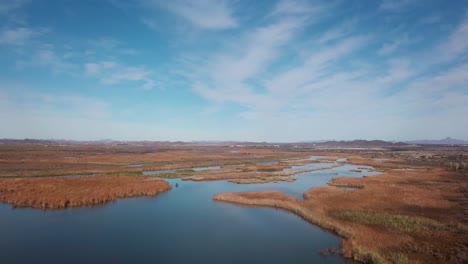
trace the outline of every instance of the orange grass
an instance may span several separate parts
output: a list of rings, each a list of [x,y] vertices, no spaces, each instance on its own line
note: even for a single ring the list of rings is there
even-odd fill
[[[15,207],[29,207],[45,209],[57,209],[69,207],[74,207],[103,204],[121,198],[143,196],[152,196],[171,189],[169,183],[163,180],[143,177],[119,176],[104,176],[100,177],[64,178],[11,179],[0,180],[0,201],[6,203],[10,204]]]
[[[0,177],[50,176],[72,174],[103,174],[123,172],[139,172],[147,170],[166,170],[218,165],[252,163],[271,160],[301,157],[307,157],[308,153],[273,149],[238,148],[218,147],[165,148],[153,146],[138,146],[132,145],[124,146],[102,145],[16,145],[12,146],[6,145],[0,145]],[[142,164],[142,167],[127,167],[132,164]],[[280,170],[281,166],[276,168]]]

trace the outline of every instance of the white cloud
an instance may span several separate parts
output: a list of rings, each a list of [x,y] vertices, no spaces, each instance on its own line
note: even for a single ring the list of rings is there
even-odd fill
[[[382,1],[379,8],[380,8],[380,10],[397,12],[400,11],[406,10],[407,9],[413,5],[417,3],[418,0],[382,0]]]
[[[331,48],[327,48],[319,52],[314,53],[313,55],[309,57],[307,63],[313,65],[317,67],[323,67],[330,63],[334,62],[341,57],[348,54],[353,51],[362,46],[369,41],[369,38],[365,36],[353,36],[341,41],[337,44]]]
[[[42,28],[39,29],[23,27],[18,27],[16,28],[5,28],[0,31],[0,44],[19,45],[23,45],[35,37],[40,35],[46,32],[46,29]]]
[[[76,65],[68,61],[54,49],[53,45],[43,44],[36,50],[34,52],[28,60],[21,60],[17,61],[17,65],[19,68],[30,67],[45,67],[50,69],[54,73],[73,73],[73,69],[75,69]]]
[[[314,85],[307,85],[305,84],[316,82],[322,78],[324,74],[327,74],[327,68],[329,66],[365,45],[368,40],[366,37],[351,37],[331,46],[317,50],[308,56],[301,65],[289,69],[277,74],[271,79],[265,82],[266,88],[273,93],[277,93],[281,96],[286,96],[291,97],[295,95],[301,95],[294,92],[306,89],[313,89]],[[332,76],[338,74],[337,72],[333,72]]]
[[[445,62],[452,60],[462,55],[466,55],[468,51],[468,12],[466,12],[464,17],[462,21],[450,35],[447,40],[442,43],[438,50],[439,60]]]
[[[186,20],[196,27],[206,29],[216,30],[233,28],[238,26],[238,23],[234,17],[232,7],[228,1],[220,0],[199,0],[195,1],[185,0],[175,0],[171,1],[146,1],[148,5],[161,7]]]
[[[302,0],[280,0],[275,6],[271,14],[272,15],[299,15],[316,13],[317,11],[322,10],[323,7],[315,3],[315,6],[312,6],[310,2]]]
[[[445,71],[426,78],[419,79],[410,85],[407,90],[414,93],[419,93],[420,95],[429,96],[429,97],[434,95],[444,93],[451,89],[456,88],[460,88],[468,86],[468,62],[451,68]]]
[[[30,0],[0,0],[0,15],[7,14],[12,12],[20,8],[30,2]]]
[[[148,18],[142,18],[139,20],[149,28],[153,30],[159,30],[160,28],[158,24],[154,19]]]
[[[86,63],[85,66],[85,73],[88,75],[97,75],[109,69],[115,68],[117,65],[117,63],[112,61],[102,61],[104,62],[92,63]]]
[[[101,83],[107,85],[114,85],[126,83],[138,83],[142,89],[148,90],[152,89],[156,86],[156,82],[153,77],[154,73],[142,66],[138,66],[138,67],[122,65],[116,62],[112,61],[104,61],[100,62],[87,63],[84,65],[85,75],[92,76],[98,78]]]
[[[318,43],[323,44],[337,40],[350,35],[357,26],[357,20],[355,19],[351,19],[345,21],[334,27],[324,32],[317,41]]]
[[[129,55],[133,55],[138,54],[137,50],[125,47],[125,44],[117,39],[103,37],[94,40],[90,40],[89,43],[92,53],[101,52],[110,52],[118,54]]]
[[[391,54],[405,46],[415,43],[418,40],[412,39],[411,39],[406,35],[402,36],[395,39],[394,39],[382,45],[382,46],[378,51],[377,49],[377,54],[382,56],[386,56]]]
[[[150,72],[142,67],[127,67],[117,72],[112,74],[109,76],[102,79],[102,82],[106,84],[115,84],[119,83],[123,81],[138,81],[145,80],[146,78],[150,73]]]
[[[329,138],[365,138],[406,139],[423,133],[429,137],[456,136],[468,134],[468,124],[462,118],[468,113],[467,96],[468,15],[445,36],[438,34],[448,28],[437,27],[437,31],[417,32],[426,23],[435,23],[440,17],[423,20],[414,16],[415,24],[395,23],[401,17],[392,13],[374,26],[369,24],[376,14],[348,18],[347,14],[360,8],[360,4],[334,7],[310,1],[281,0],[262,13],[241,14],[236,8],[251,4],[223,1],[160,1],[140,0],[159,11],[149,8],[139,16],[140,22],[162,34],[168,33],[163,16],[156,16],[162,9],[192,25],[188,31],[185,23],[176,23],[169,30],[182,26],[185,35],[175,40],[169,31],[167,42],[176,44],[167,47],[168,53],[156,62],[140,56],[121,58],[121,54],[131,54],[132,50],[119,40],[104,37],[83,43],[86,50],[40,45],[31,49],[32,59],[22,65],[33,65],[92,79],[102,86],[124,86],[151,89],[164,85],[179,88],[169,82],[184,82],[180,91],[189,86],[192,92],[206,100],[211,107],[196,110],[207,120],[215,113],[226,111],[222,116],[240,124],[229,136],[226,128],[219,128],[218,134],[197,123],[188,129],[162,129],[156,126],[107,121],[112,114],[108,104],[73,95],[40,97],[37,104],[26,105],[2,98],[0,89],[0,117],[14,116],[38,127],[51,123],[50,127],[38,129],[44,134],[65,135],[77,138],[82,135],[70,128],[91,127],[93,132],[80,130],[87,137],[104,137],[154,139],[154,135],[161,135],[162,139],[212,139],[218,135],[234,139],[283,140]],[[22,31],[6,34],[2,43],[27,43],[35,37],[32,29],[25,27]],[[416,1],[381,1],[380,11],[398,12],[412,8]],[[20,132],[28,136],[27,126],[9,121],[13,129],[9,130],[9,135]],[[428,39],[417,49],[409,45],[419,40],[418,36],[424,36]],[[142,111],[133,109],[129,117],[152,111]],[[181,120],[183,115],[178,113],[169,119]],[[231,28],[236,29],[220,33],[213,31]],[[193,35],[195,44],[185,41]],[[180,54],[175,62],[170,58],[175,54]],[[58,110],[65,106],[67,110],[62,113]],[[93,117],[95,111],[102,119]],[[58,122],[67,124],[61,129]],[[29,49],[18,49],[27,54]],[[343,1],[332,2],[339,6]],[[394,30],[384,30],[396,25]],[[246,21],[242,28],[239,21]],[[164,123],[167,128],[173,124]],[[209,48],[203,45],[209,42]]]
[[[388,63],[389,67],[388,74],[383,77],[378,78],[375,80],[377,85],[389,85],[396,84],[400,82],[404,81],[416,74],[416,72],[411,64],[408,60],[404,59],[391,59]]]
[[[460,135],[460,129],[453,128],[454,121],[468,111],[468,106],[459,106],[468,96],[459,90],[466,84],[466,74],[468,70],[465,66],[434,76],[433,69],[427,66],[439,62],[420,62],[414,58],[422,55],[415,51],[407,57],[395,57],[393,53],[405,46],[415,42],[417,38],[402,37],[383,46],[378,53],[389,57],[385,60],[360,56],[358,52],[372,42],[377,40],[378,36],[361,36],[355,34],[343,23],[327,31],[316,39],[302,39],[302,35],[297,34],[304,26],[304,19],[288,20],[289,16],[281,16],[270,24],[254,30],[252,34],[239,38],[236,44],[230,43],[224,51],[206,59],[205,63],[194,63],[203,70],[193,71],[193,75],[187,75],[194,91],[217,106],[214,111],[219,111],[223,102],[233,102],[245,108],[237,116],[259,130],[260,135],[272,140],[287,140],[292,137],[301,138],[316,138],[325,131],[329,137],[343,138],[343,130],[347,131],[346,138],[369,138],[402,139],[413,136],[417,138],[418,134],[429,128],[432,119],[448,126],[431,134],[435,137]],[[278,71],[269,67],[288,55],[294,63],[283,63]],[[459,43],[462,47],[454,44],[456,54],[463,54],[464,46],[458,38],[452,37],[450,43]],[[464,27],[462,22],[451,36],[463,33]],[[295,49],[287,49],[292,45],[296,44],[298,39],[309,45],[295,45]],[[413,131],[406,133],[400,132],[407,127],[412,127]],[[322,129],[315,133],[317,124]],[[292,23],[290,29],[286,23]]]
[[[263,27],[258,28],[252,31],[235,43],[228,43],[230,48],[226,51],[206,60],[205,65],[199,70],[195,70],[194,82],[192,88],[203,97],[216,102],[231,101],[252,106],[261,104],[264,99],[262,95],[255,94],[251,88],[244,83],[249,79],[253,78],[265,71],[269,64],[281,54],[281,48],[289,42],[302,25],[302,21],[297,19],[285,19]]]

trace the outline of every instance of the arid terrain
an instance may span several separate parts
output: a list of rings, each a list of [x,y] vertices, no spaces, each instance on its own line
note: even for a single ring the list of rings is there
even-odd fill
[[[119,198],[156,195],[172,188],[163,178],[180,178],[187,181],[208,181],[225,180],[240,184],[292,181],[297,173],[333,168],[345,164],[367,165],[382,173],[376,176],[357,178],[335,177],[325,186],[310,189],[303,194],[303,201],[274,190],[261,192],[223,193],[214,196],[213,200],[252,206],[260,206],[280,208],[298,215],[310,222],[336,233],[342,237],[341,255],[367,263],[466,263],[468,259],[468,154],[466,147],[380,144],[376,142],[349,144],[305,144],[301,145],[283,144],[183,144],[179,143],[105,144],[89,144],[29,142],[5,142],[0,145],[0,201],[16,207],[28,207],[50,209],[102,204]],[[283,169],[319,162],[310,156],[321,156],[320,162],[330,162],[330,166],[325,168],[289,171]]]

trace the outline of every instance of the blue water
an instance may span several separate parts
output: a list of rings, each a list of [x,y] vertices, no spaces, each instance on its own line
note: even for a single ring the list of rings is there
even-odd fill
[[[208,182],[194,182],[177,179],[169,179],[173,189],[158,196],[119,200],[116,202],[97,207],[89,207],[56,211],[43,211],[36,209],[12,209],[9,205],[0,204],[0,263],[211,263],[344,263],[347,261],[339,256],[320,256],[318,252],[322,249],[332,246],[339,249],[339,237],[306,222],[300,218],[284,211],[267,208],[251,208],[213,201],[212,196],[217,193],[238,191],[261,190],[277,190],[299,197],[310,187],[324,185],[330,178],[339,176],[354,176],[369,175],[373,173],[358,173],[348,171],[358,166],[347,165],[330,170],[309,172],[296,175],[298,181],[262,184],[238,185],[224,181]]]
[[[277,165],[278,163],[278,161],[263,161],[265,162],[261,162],[255,163],[258,165]]]
[[[380,172],[373,171],[369,171],[365,169],[361,169],[361,172],[354,172],[349,170],[355,170],[361,166],[346,164],[345,165],[331,169],[313,171],[292,175],[297,181],[291,182],[266,183],[242,185],[239,190],[234,187],[237,191],[276,190],[280,191],[288,195],[294,196],[298,199],[302,199],[302,194],[310,188],[320,186],[325,186],[330,179],[343,176],[348,177],[361,177],[364,175],[370,176],[380,174]],[[335,163],[314,163],[301,166],[295,166],[291,169],[285,169],[285,171],[323,168],[332,166]]]
[[[319,159],[326,158],[326,156],[312,156],[308,159],[310,160],[314,160],[314,161]]]

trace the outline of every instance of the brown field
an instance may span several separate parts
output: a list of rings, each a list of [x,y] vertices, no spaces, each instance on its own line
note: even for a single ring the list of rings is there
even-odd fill
[[[197,181],[204,180],[247,179],[265,182],[283,180],[294,180],[286,176],[293,174],[277,175],[282,169],[292,165],[262,165],[257,162],[283,159],[293,164],[300,164],[302,159],[308,157],[307,153],[280,151],[276,149],[237,148],[223,147],[173,147],[126,145],[107,145],[103,144],[89,145],[56,145],[27,144],[23,145],[0,145],[0,202],[8,203],[15,207],[29,207],[47,209],[54,209],[102,204],[119,198],[154,195],[170,189],[169,183],[157,178],[180,178]],[[174,170],[178,172],[170,174],[163,174],[145,177],[142,172],[154,170]],[[213,166],[214,165],[222,166],[221,170],[194,171],[193,167]]]
[[[158,170],[189,169],[193,167],[224,165],[235,171],[258,171],[269,172],[277,170],[282,170],[283,166],[265,165],[256,165],[256,162],[269,161],[283,159],[298,159],[310,156],[304,152],[294,152],[275,149],[247,148],[215,147],[168,147],[125,145],[41,145],[35,144],[33,145],[0,145],[0,177],[38,177],[57,176],[75,174],[132,174],[137,175],[144,171]],[[139,167],[129,167],[133,164],[142,165]]]
[[[357,155],[353,153],[349,155],[348,161],[357,164],[367,164],[386,172],[378,176],[359,178],[347,178],[339,177],[331,181],[329,185],[359,187],[354,191],[343,191],[333,186],[327,186],[310,189],[303,194],[304,200],[300,201],[276,191],[236,193],[225,193],[214,196],[214,200],[256,206],[264,206],[280,208],[294,213],[313,223],[333,231],[343,237],[341,252],[344,256],[368,263],[468,263],[468,175],[436,166],[415,166],[401,158],[393,158],[383,161],[376,161],[368,155]],[[411,168],[411,170],[401,170],[404,168]]]
[[[152,196],[166,191],[171,188],[168,182],[158,179],[142,177],[120,176],[104,176],[101,177],[61,178],[14,179],[10,179],[0,180],[0,202],[10,204],[15,207],[28,207],[46,209],[56,209],[103,204],[121,198],[143,196]]]

